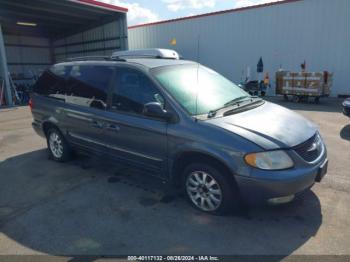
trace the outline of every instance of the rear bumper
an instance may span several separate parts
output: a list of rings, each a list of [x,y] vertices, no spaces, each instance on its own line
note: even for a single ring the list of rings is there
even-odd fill
[[[45,134],[44,132],[41,124],[35,121],[33,123],[32,121],[32,126],[35,132],[40,136],[45,138]]]
[[[294,170],[276,171],[276,179],[269,179],[246,177],[240,176],[236,176],[236,181],[237,181],[241,196],[246,202],[253,204],[262,203],[266,203],[269,199],[283,197],[293,195],[297,195],[308,189],[312,187],[317,180],[319,180],[318,174],[321,166],[328,162],[326,155],[318,164],[311,167],[298,170]]]

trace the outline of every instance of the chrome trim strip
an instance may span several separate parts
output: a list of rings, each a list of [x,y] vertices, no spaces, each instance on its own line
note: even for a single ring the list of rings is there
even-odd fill
[[[84,116],[71,113],[69,113],[65,114],[69,117],[81,120],[86,120],[84,121],[92,122],[92,118],[89,118]]]
[[[89,138],[87,138],[83,136],[72,133],[69,133],[70,136],[78,139],[82,140],[102,146],[115,150],[121,151],[122,152],[131,154],[137,156],[149,159],[155,161],[162,162],[163,160],[161,159],[146,155],[132,151],[128,150],[118,147],[106,144]]]

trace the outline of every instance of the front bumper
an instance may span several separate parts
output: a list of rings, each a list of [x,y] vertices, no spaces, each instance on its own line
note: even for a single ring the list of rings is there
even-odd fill
[[[324,174],[320,178],[320,168],[328,164],[326,153],[324,155],[317,164],[302,168],[296,168],[288,170],[279,171],[260,171],[261,173],[260,178],[254,177],[236,176],[236,180],[240,191],[241,196],[247,203],[264,203],[273,198],[285,197],[292,195],[296,195],[312,187],[315,182],[320,182]],[[271,177],[272,172],[275,174]],[[268,175],[263,173],[271,173]],[[268,177],[268,179],[264,179],[264,177]]]

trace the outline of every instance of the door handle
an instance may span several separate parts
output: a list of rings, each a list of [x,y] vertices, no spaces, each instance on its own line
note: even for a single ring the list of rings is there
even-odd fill
[[[110,131],[118,132],[120,129],[120,127],[116,125],[112,124],[108,124],[110,125],[107,125],[106,129]]]
[[[103,128],[103,124],[104,123],[100,122],[93,120],[92,122],[92,126],[96,128],[102,129]]]

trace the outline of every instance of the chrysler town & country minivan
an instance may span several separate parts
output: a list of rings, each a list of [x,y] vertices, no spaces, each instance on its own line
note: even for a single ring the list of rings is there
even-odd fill
[[[218,73],[198,63],[181,59],[175,51],[160,49],[115,52],[112,57],[90,57],[78,58],[56,64],[42,74],[35,86],[30,103],[34,120],[33,126],[37,133],[46,138],[50,155],[55,160],[62,162],[69,160],[73,151],[82,151],[103,157],[109,157],[117,161],[140,168],[147,173],[182,187],[190,203],[204,212],[219,214],[225,213],[237,206],[240,200],[279,203],[291,201],[295,195],[309,189],[315,182],[319,182],[326,173],[328,160],[325,146],[320,134],[315,125],[303,117],[285,108],[250,95]]]

